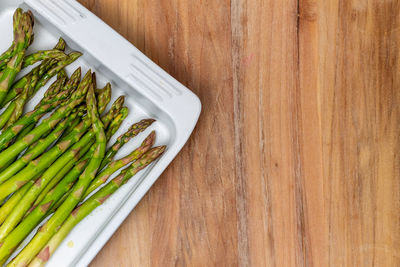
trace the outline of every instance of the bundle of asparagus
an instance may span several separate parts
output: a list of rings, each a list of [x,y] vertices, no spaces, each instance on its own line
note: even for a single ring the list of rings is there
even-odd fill
[[[0,105],[5,107],[0,115],[0,200],[0,265],[4,264],[21,243],[45,218],[50,217],[39,229],[33,238],[7,266],[43,266],[73,227],[137,173],[158,158],[165,151],[165,146],[153,147],[156,137],[154,130],[147,136],[139,147],[120,159],[114,159],[121,147],[150,126],[155,120],[145,119],[134,124],[107,149],[107,143],[119,128],[128,114],[128,108],[124,106],[124,96],[118,97],[107,112],[106,108],[111,99],[111,85],[107,84],[103,89],[96,88],[96,76],[89,70],[81,80],[81,68],[76,69],[69,78],[64,68],[78,58],[82,54],[74,51],[67,56],[64,52],[66,44],[62,38],[53,49],[40,51],[25,57],[25,52],[32,40],[33,14],[18,9],[14,15],[14,41],[10,48],[0,56]],[[24,114],[25,103],[56,74],[57,78],[49,87],[41,100],[34,109]],[[20,69],[42,61],[27,74],[14,83],[14,80]],[[107,183],[108,179],[120,170],[119,174]]]

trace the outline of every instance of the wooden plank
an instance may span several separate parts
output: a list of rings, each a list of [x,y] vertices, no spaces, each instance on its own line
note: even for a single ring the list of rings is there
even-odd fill
[[[400,102],[399,83],[397,76],[399,72],[399,14],[399,1],[354,1],[332,1],[320,7],[320,72],[323,154],[325,205],[329,223],[329,257],[328,261],[330,266],[400,266],[400,260],[400,230],[398,210],[400,206],[399,137],[400,116],[398,106]]]
[[[239,250],[238,256],[243,266],[293,266],[304,262],[304,252],[297,238],[301,230],[298,224],[296,189],[296,180],[300,174],[293,167],[296,163],[298,145],[295,141],[296,116],[295,112],[298,102],[296,94],[298,82],[297,1],[233,1],[232,23],[233,31],[233,53],[238,58],[233,62],[234,76],[236,141],[237,185],[238,214],[239,232],[239,242],[246,250]]]

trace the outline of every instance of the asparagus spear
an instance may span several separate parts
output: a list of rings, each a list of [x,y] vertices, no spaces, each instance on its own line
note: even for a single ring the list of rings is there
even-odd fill
[[[24,110],[25,103],[27,102],[28,96],[28,92],[30,88],[30,82],[28,82],[26,86],[24,88],[22,92],[16,99],[12,101],[12,104],[15,105],[15,108],[14,108],[12,113],[4,127],[7,128],[14,124],[21,116]]]
[[[51,149],[40,157],[34,161],[30,162],[28,166],[15,175],[10,179],[0,185],[0,200],[4,199],[8,194],[12,193],[32,178],[33,175],[46,167],[46,164],[50,164],[62,153],[80,137],[80,135],[74,135],[75,133],[71,132],[67,139]],[[72,110],[75,105],[82,101],[88,86],[87,82],[90,82],[91,75],[89,75],[89,80],[83,80],[78,89],[71,98],[70,104],[59,109],[50,117],[44,121],[21,140],[15,143],[7,149],[0,153],[0,162],[6,162],[8,161],[1,156],[7,156],[7,158],[11,158],[38,139],[42,134],[42,133],[55,126],[60,120],[66,114],[66,110]]]
[[[44,115],[44,113],[55,107],[61,103],[60,101],[68,97],[69,93],[73,91],[76,87],[79,82],[81,73],[80,68],[78,68],[73,74],[70,79],[64,87],[64,91],[57,94],[58,89],[52,86],[46,91],[45,96],[39,104],[35,111],[35,114],[31,114],[32,116],[21,122],[21,125],[29,125],[26,129],[22,130],[24,133],[18,136],[23,137],[31,131],[34,125],[31,121],[36,122]],[[3,119],[9,118],[11,113],[14,112],[15,104],[13,103],[6,111],[4,115],[0,117],[6,117]],[[6,139],[0,146],[2,149],[7,148],[10,142]],[[7,137],[9,141],[11,137],[13,133],[8,130],[10,136]],[[4,170],[4,166],[0,168],[0,169],[0,170]]]
[[[99,104],[99,114],[102,114],[106,108],[107,104],[110,102],[111,96],[111,85],[110,83],[106,83],[108,84],[102,89],[96,89],[95,94],[96,92],[96,97]],[[103,104],[100,104],[101,103]]]
[[[0,62],[8,62],[9,60],[13,55],[15,51],[15,40],[13,40],[12,44],[0,57]],[[14,36],[16,35],[18,30],[19,30],[19,20],[21,19],[22,11],[21,9],[17,10],[16,10],[13,17],[13,30]],[[30,39],[32,39],[31,42],[32,40],[33,42],[33,38]],[[32,36],[33,37],[33,34]]]
[[[54,59],[59,61],[64,60],[68,57],[67,56],[64,52],[57,49],[53,49],[51,50],[41,50],[29,55],[24,57],[22,68],[25,68],[36,63],[36,62],[41,61],[47,59]]]
[[[108,149],[100,167],[100,169],[101,169],[113,160],[117,152],[122,146],[128,142],[134,137],[143,131],[155,121],[154,119],[146,119],[142,120],[138,123],[133,124],[129,129],[129,130],[117,138],[116,142],[114,143],[110,149]]]
[[[80,57],[83,54],[79,52],[71,52],[65,60],[58,62],[56,66],[49,70],[38,82],[29,95],[32,96],[54,76],[62,69],[66,66],[70,64]]]
[[[75,113],[70,116],[65,120],[58,124],[56,128],[46,137],[38,141],[35,146],[31,147],[25,154],[16,161],[15,161],[6,169],[0,173],[0,184],[7,180],[15,174],[25,166],[31,161],[41,154],[55,141],[59,138],[65,129],[69,122],[75,120],[77,114]]]
[[[90,158],[96,150],[94,149],[89,150],[91,151],[85,152],[91,147],[96,148],[89,143],[80,153],[80,155],[86,153],[85,157],[83,157],[71,171],[69,171],[75,163],[73,160],[70,160],[57,175],[63,176],[67,171],[68,173],[57,186],[47,193],[44,198],[40,200],[40,202],[35,201],[34,205],[28,211],[26,216],[23,220],[9,235],[5,237],[4,242],[5,246],[3,250],[0,246],[0,262],[3,257],[7,257],[12,253],[13,249],[8,249],[18,245],[30,232],[43,219],[60,205],[62,204],[65,196],[65,198],[70,195],[65,193],[73,186],[75,181],[82,172]],[[125,164],[127,164],[129,159],[133,160],[138,154],[143,155],[139,151],[149,150],[154,141],[155,134],[153,132],[145,141],[140,149],[138,149],[136,153],[132,153],[131,156],[124,159]],[[29,197],[25,196],[20,203],[14,210],[21,210],[22,206],[23,206],[30,202]],[[113,168],[115,172],[119,167],[121,162],[117,162]],[[9,224],[10,219],[6,219],[9,220],[4,224]],[[27,194],[33,193],[31,189]],[[0,233],[4,227],[3,225],[0,229]],[[13,212],[12,217],[17,212]],[[42,179],[40,183],[44,183]],[[10,239],[9,236],[13,236]]]
[[[0,64],[3,64],[3,62],[7,62],[12,56],[12,54],[14,50],[14,41],[13,44],[4,52],[0,55]]]
[[[108,127],[108,125],[120,111],[122,108],[123,103],[124,105],[124,96],[119,96],[116,101],[115,100],[107,114],[103,117],[102,116],[102,121],[105,127]],[[69,134],[71,132],[72,128],[69,128],[65,130],[66,134]],[[99,107],[100,105],[100,101],[98,105]],[[89,119],[87,122],[90,123]]]
[[[87,161],[89,157],[86,157],[86,155],[93,151],[89,151],[92,146],[92,142],[89,142],[80,152],[80,156],[82,153],[86,153],[84,157],[79,159],[80,160],[77,164],[77,160],[75,159],[70,160],[63,168],[63,170],[56,175],[47,185],[41,192],[34,202],[32,209],[39,205],[41,205],[43,199],[48,199],[49,197],[54,198],[52,197],[54,189],[54,188],[59,186],[60,183],[63,183],[63,180],[66,179],[69,174],[65,175],[63,174],[69,172],[74,166],[79,164],[82,161]]]
[[[4,68],[13,56],[15,56],[17,49],[16,42],[15,44],[16,38],[15,38],[21,31],[21,21],[24,14],[23,13],[22,9],[17,9],[14,14],[13,19],[13,31],[14,39],[11,46],[10,45],[9,49],[2,54],[0,62],[0,70],[3,70]],[[30,36],[26,36],[26,38],[24,38],[24,46],[29,46],[33,40],[33,34]]]
[[[33,180],[31,181],[30,181],[13,194],[4,204],[0,209],[0,224],[2,224],[7,217],[14,208],[25,194],[30,189],[34,182],[34,180]]]
[[[105,127],[109,127],[108,128],[106,132],[107,140],[109,139],[109,136],[112,136],[118,128],[117,129],[116,125],[121,125],[121,124],[125,117],[119,116],[119,114],[110,122],[110,118],[107,113],[107,115],[104,115],[101,119]],[[58,174],[57,176],[52,179],[46,187],[40,194],[36,200],[34,206],[39,204],[40,202],[44,197],[63,177],[63,175]],[[95,147],[94,145],[93,147],[91,142],[86,145],[86,146],[91,148],[90,149],[86,154],[82,160],[85,160],[91,157],[91,156],[94,152]],[[70,161],[65,167],[67,168],[65,169],[71,169],[73,165]],[[109,110],[109,114],[114,114],[113,109]],[[82,123],[87,123],[91,121],[85,121]],[[120,104],[117,102],[113,103],[116,104]],[[85,151],[88,149],[84,149]]]
[[[67,197],[68,197],[72,190],[72,188],[70,188],[70,189],[66,191],[62,197],[57,201],[55,203],[51,209],[50,209],[46,215],[47,216],[55,212],[58,208],[59,207],[60,207]],[[72,187],[74,184],[71,185],[71,186]]]
[[[102,114],[110,101],[111,97],[111,87],[107,85],[106,86],[104,89],[97,90],[96,93],[96,97],[98,101],[98,106],[99,114]],[[78,107],[80,116],[83,116],[86,112],[86,106],[84,105],[82,105]],[[92,79],[95,79],[95,75],[92,75]]]
[[[42,178],[41,183],[42,187],[39,188],[34,195],[30,201],[28,197],[24,198],[23,204],[29,205],[34,199],[37,195],[46,185],[51,178],[71,159],[75,157],[78,152],[81,153],[86,151],[87,149],[83,150],[79,150],[80,147],[87,145],[89,148],[91,145],[90,141],[94,133],[89,133],[87,134],[65,154],[61,157],[46,171],[46,175],[42,175],[47,179]],[[12,186],[13,187],[21,185],[29,179],[29,175],[34,175],[36,171],[43,170],[46,165],[50,159],[46,158],[48,159],[42,161],[33,168],[28,165],[23,171],[19,173],[0,187],[5,188]],[[16,211],[15,215],[16,214],[20,214],[18,216],[14,216],[14,221],[10,220],[7,227],[5,232],[9,231],[10,227],[12,228],[19,219],[22,215]],[[77,132],[73,132],[68,136],[71,138],[76,137],[80,135],[79,131],[75,131]],[[108,119],[110,119],[107,113],[102,120],[103,120],[105,124],[109,124]],[[52,150],[57,150],[57,148],[52,148],[47,154],[51,154]],[[112,108],[108,114],[112,114],[113,109]],[[93,151],[95,147],[91,147],[92,151]],[[83,122],[81,126],[85,125]],[[113,104],[119,104],[117,102]],[[32,162],[29,164],[32,165]],[[36,162],[39,160],[35,160]],[[63,176],[61,173],[61,177]]]
[[[110,109],[109,113],[103,116],[102,117],[101,119],[105,127],[109,127],[108,128],[106,132],[107,139],[114,134],[117,129],[118,131],[117,125],[121,125],[121,124],[125,117],[117,115],[114,119],[109,115],[113,115],[118,109]],[[60,179],[64,177],[57,175],[47,186],[41,193],[35,202],[35,204],[39,204],[39,203],[43,198],[45,194],[50,191],[50,189],[54,187],[60,180]],[[84,159],[88,159],[93,153],[95,147],[90,145],[92,144],[90,143],[86,146],[90,146],[90,151],[87,152]],[[113,105],[113,107],[117,106],[122,103],[116,101]],[[86,119],[83,123],[88,124],[86,123],[90,123],[90,121]],[[98,107],[100,108],[100,103],[98,103]],[[72,164],[70,168],[72,168]]]
[[[107,181],[110,176],[119,169],[132,162],[139,158],[151,148],[154,143],[155,137],[155,133],[153,130],[146,138],[142,143],[141,146],[133,151],[128,155],[118,160],[113,161],[102,171],[101,171],[91,183],[84,195],[83,199],[87,197],[91,193]]]
[[[32,82],[32,85],[34,88],[37,82],[51,66],[57,62],[56,60],[44,60],[40,65],[36,67],[29,73],[16,82],[9,91],[5,99],[1,105],[0,103],[0,107],[2,107],[17,96],[22,90],[22,88],[26,85],[27,81],[27,79],[29,76]],[[64,52],[66,44],[65,42],[61,37],[54,48],[55,49],[57,49]]]
[[[8,147],[9,142],[25,128],[34,123],[38,122],[47,112],[60,105],[63,101],[62,99],[67,96],[63,91],[63,93],[52,98],[50,100],[45,98],[42,101],[33,111],[27,113],[20,119],[13,124],[12,127],[9,127],[4,131],[0,134],[0,151]]]
[[[47,91],[45,92],[44,97],[51,97],[59,93],[63,88],[67,79],[64,77],[57,79],[54,83],[50,85]]]
[[[46,119],[39,125],[30,132],[27,136],[22,139],[18,141],[8,148],[0,153],[0,167],[7,163],[9,159],[19,153],[28,146],[38,140],[42,134],[51,129],[63,118],[69,114],[73,110],[75,106],[79,105],[84,99],[89,85],[91,81],[90,70],[87,75],[83,79],[79,85],[77,90],[72,94],[70,99],[66,105],[61,107],[54,112],[50,117]],[[3,138],[9,141],[13,137],[25,126],[23,120],[26,118],[22,118],[14,124],[14,126],[9,128],[3,133],[0,136],[0,145],[2,140],[3,135],[8,134]],[[42,106],[47,106],[42,104],[39,108],[40,110]]]
[[[64,78],[68,79],[68,76],[65,70],[66,69],[61,69],[57,74],[57,79],[61,79]]]
[[[75,179],[80,175],[73,172],[72,174],[68,173],[65,178],[62,171],[55,176],[37,198],[31,210],[35,209],[39,205],[41,206],[49,202],[51,198],[52,202],[57,204],[52,204],[50,209],[48,210],[47,214],[54,212],[54,210],[60,206],[68,195],[67,191],[73,186],[73,182],[75,182],[70,179]],[[92,143],[88,143],[82,151],[87,151],[85,155],[78,164],[82,161],[86,161],[92,156],[94,152],[95,146],[92,146]],[[70,170],[75,164],[74,160],[70,160],[63,168],[65,170]],[[113,135],[113,131],[115,131],[115,127],[107,129],[106,135]],[[103,116],[102,120],[105,125],[109,124],[107,120],[107,116]],[[122,119],[117,116],[115,119]],[[111,109],[109,114],[113,114]],[[118,102],[113,103],[118,105]],[[28,210],[28,215],[30,212]]]
[[[43,219],[43,216],[48,214],[48,213],[56,202],[64,196],[64,194],[70,190],[74,184],[76,180],[81,174],[83,172],[89,161],[89,159],[82,159],[77,163],[73,162],[64,168],[71,169],[55,187],[45,195],[45,196],[39,203],[34,205],[35,210],[37,206],[41,206],[47,203],[51,203],[51,208],[48,209],[46,214],[41,214]]]
[[[110,139],[115,132],[117,131],[124,120],[127,116],[129,111],[127,107],[122,107],[117,116],[116,119],[111,122],[110,126],[109,126],[111,130],[107,132],[107,139]]]
[[[29,190],[32,186],[37,178],[42,174],[38,174],[34,179],[30,181],[13,194],[4,204],[0,209],[0,224],[2,224],[8,216],[14,209],[15,207]]]
[[[5,126],[12,115],[16,107],[16,104],[14,100],[13,102],[9,103],[9,105],[7,107],[0,116],[0,129],[1,129]]]
[[[41,201],[40,205],[35,206],[18,226],[6,237],[5,242],[6,246],[2,250],[0,246],[0,259],[5,259],[9,257],[9,256],[18,245],[40,222],[47,214],[49,210],[55,203],[59,199],[63,196],[63,187],[70,188],[73,183],[76,179],[76,177],[80,175],[87,164],[89,160],[83,160],[78,164],[67,174],[63,180],[63,183],[60,183],[50,194],[46,195],[46,198]]]
[[[29,133],[35,126],[35,124],[31,124],[22,131],[16,136],[15,141],[17,141],[21,139]],[[15,156],[5,165],[1,168],[0,169],[0,173],[2,172],[10,166],[15,160],[18,156]]]
[[[79,66],[73,73],[67,82],[64,86],[62,90],[63,91],[67,91],[72,90],[77,87],[80,81],[81,75],[81,69]]]
[[[15,48],[15,53],[14,55],[7,64],[7,65],[0,75],[0,103],[2,103],[8,92],[16,76],[20,71],[25,53],[27,47],[25,38],[30,39],[32,35],[32,30],[33,25],[32,16],[29,12],[23,13],[21,9],[17,9],[14,16],[20,17],[18,22],[20,26],[17,30],[14,36]]]
[[[56,211],[52,217],[43,225],[30,242],[11,263],[11,265],[19,266],[22,265],[26,266],[41,249],[45,245],[58,229],[59,227],[79,202],[87,188],[90,182],[95,176],[105,152],[106,142],[106,138],[101,120],[99,118],[95,96],[93,87],[91,87],[88,92],[87,96],[88,114],[93,123],[92,127],[96,137],[95,149],[93,155],[84,171],[80,176],[77,182],[74,186],[71,192],[61,206]]]
[[[28,176],[44,170],[46,166],[50,166],[43,174],[33,185],[7,218],[0,228],[0,243],[8,234],[20,221],[31,206],[40,193],[57,173],[64,171],[63,167],[71,160],[77,157],[77,159],[84,155],[85,151],[80,150],[92,139],[92,135],[88,133],[80,140],[69,149],[66,153],[62,154],[70,144],[80,137],[75,135],[69,137],[69,138],[55,146],[39,158],[29,164],[26,168],[11,179],[7,181],[0,186],[5,188],[15,186],[20,184],[24,184],[22,181],[29,182],[30,178]],[[15,181],[14,177],[19,177],[20,180]],[[56,160],[57,155],[63,155]],[[49,157],[49,155],[56,154],[56,156]],[[48,159],[52,157],[52,161]],[[62,173],[64,176],[66,173]]]
[[[36,267],[43,266],[48,261],[50,257],[61,243],[67,236],[72,229],[84,218],[96,208],[104,203],[108,197],[109,197],[138,172],[144,168],[160,156],[165,151],[165,145],[160,147],[155,147],[143,155],[140,159],[124,170],[120,174],[81,205],[74,209],[67,219],[62,225],[61,227],[53,236],[29,265],[31,267]],[[21,262],[20,260],[15,262]]]
[[[57,49],[61,51],[65,51],[66,45],[66,44],[65,40],[61,37],[60,37],[57,43],[54,48],[55,49]]]
[[[69,192],[65,193],[72,187],[75,180],[79,174],[82,166],[76,166],[73,170],[69,172],[57,186],[47,193],[44,199],[39,202],[35,202],[32,214],[28,213],[27,217],[21,223],[12,233],[13,237],[10,242],[5,241],[6,247],[12,247],[10,243],[15,244],[19,243],[44,217],[53,212],[60,206],[69,195]],[[153,131],[145,140],[140,147],[129,155],[122,159],[110,164],[109,165],[106,170],[97,175],[94,181],[106,179],[114,172],[125,165],[135,160],[148,150],[154,142],[155,134]],[[88,155],[92,155],[92,151],[88,151],[85,156],[78,164],[83,164],[82,161],[88,161]],[[68,169],[73,165],[72,160],[64,167]],[[86,197],[87,193],[81,198],[83,199]],[[9,250],[9,255],[13,251]],[[92,187],[93,190],[98,187]],[[111,128],[107,131],[113,130]],[[23,234],[24,230],[26,234]],[[19,234],[14,234],[16,232]]]
[[[41,73],[47,71],[47,70],[49,66],[44,63],[32,69],[32,71],[27,74],[13,84],[6,96],[3,102],[0,106],[3,107],[21,93],[25,87],[30,81],[30,86],[35,86],[37,82],[41,75]]]
[[[53,109],[54,104],[60,104],[58,103],[60,102],[56,101],[52,104],[42,105],[42,106],[36,109],[31,112],[26,113],[23,117],[16,122],[15,122],[13,126],[8,128],[0,134],[0,151],[7,147],[7,144],[26,127],[33,123],[35,123],[47,112],[52,109]]]

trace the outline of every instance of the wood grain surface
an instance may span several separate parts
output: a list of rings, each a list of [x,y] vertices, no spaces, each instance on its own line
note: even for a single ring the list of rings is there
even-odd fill
[[[86,6],[168,72],[198,95],[202,101],[203,109],[198,125],[186,146],[95,259],[91,266],[368,266],[400,266],[400,74],[400,0],[248,0],[169,0],[79,0]]]

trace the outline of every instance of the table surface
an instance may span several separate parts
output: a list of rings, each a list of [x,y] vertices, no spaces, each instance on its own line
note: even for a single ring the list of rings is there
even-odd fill
[[[400,266],[400,152],[400,74],[400,2],[393,0],[324,0],[286,0],[279,1],[211,0],[194,1],[176,0],[79,0],[86,6],[168,72],[198,95],[203,105],[203,110],[198,124],[186,146],[94,260],[91,266],[379,266]]]

